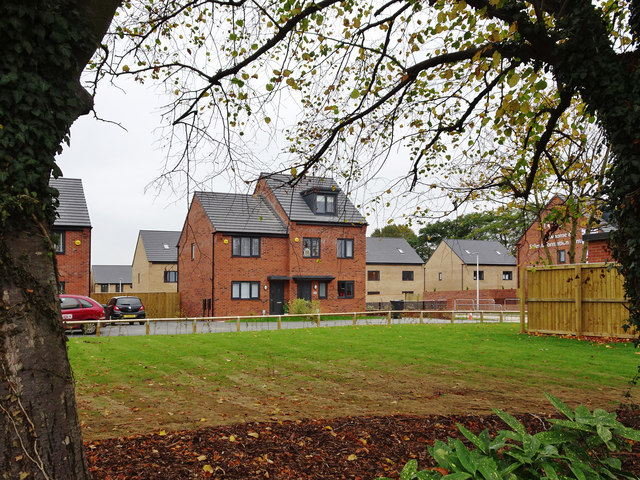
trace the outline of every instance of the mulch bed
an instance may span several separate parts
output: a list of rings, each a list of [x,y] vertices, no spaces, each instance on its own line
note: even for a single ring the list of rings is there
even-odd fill
[[[160,432],[150,435],[95,441],[86,443],[88,463],[94,479],[166,480],[204,478],[223,479],[373,479],[380,476],[399,478],[399,473],[409,459],[416,458],[420,468],[432,465],[426,446],[437,439],[446,440],[447,436],[461,437],[457,428],[458,422],[476,434],[486,428],[493,434],[507,426],[496,416],[455,416],[406,416],[350,417],[327,420],[319,419],[300,421],[246,423],[178,432]],[[518,417],[532,434],[550,427],[545,417],[527,414]],[[632,453],[622,454],[626,469],[640,475],[640,445],[635,445]],[[638,427],[637,415],[623,411],[622,421],[629,426]]]

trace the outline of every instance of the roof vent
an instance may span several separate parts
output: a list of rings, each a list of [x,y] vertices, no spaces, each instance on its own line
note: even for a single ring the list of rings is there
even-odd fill
[[[496,252],[498,255],[502,255],[502,252],[496,250]]]
[[[472,253],[470,251],[465,249],[465,252],[470,255]]]
[[[166,243],[163,244],[164,249],[168,249],[170,248],[168,244]]]
[[[401,248],[397,248],[397,250],[398,250],[400,254],[404,254],[404,252]]]

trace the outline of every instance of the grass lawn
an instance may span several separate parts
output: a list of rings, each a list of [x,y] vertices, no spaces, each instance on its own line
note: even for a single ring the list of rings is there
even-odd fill
[[[138,337],[69,338],[69,354],[74,372],[81,419],[87,439],[148,432],[158,429],[186,429],[204,425],[258,420],[398,413],[416,414],[485,413],[495,406],[514,412],[551,412],[542,392],[551,392],[569,403],[616,409],[640,361],[632,344],[600,344],[561,338],[518,335],[519,325],[505,324],[467,325],[397,325],[390,327],[343,327],[239,333]]]

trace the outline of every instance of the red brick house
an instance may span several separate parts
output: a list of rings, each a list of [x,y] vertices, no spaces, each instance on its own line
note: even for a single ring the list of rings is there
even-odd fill
[[[588,250],[587,253],[587,263],[591,263],[610,262],[614,261],[610,246],[610,234],[616,230],[616,226],[610,223],[610,215],[605,213],[600,224],[582,237]]]
[[[195,192],[178,244],[178,290],[181,294],[182,309],[189,316],[209,316],[271,314],[282,314],[287,302],[295,298],[318,300],[322,312],[364,311],[366,288],[366,221],[338,185],[331,178],[305,177],[292,186],[292,176],[262,173],[253,195],[206,192]]]
[[[91,250],[91,223],[81,180],[70,178],[51,178],[49,184],[59,192],[59,204],[57,210],[57,217],[54,223],[53,228],[59,277],[59,284],[61,292],[88,296],[91,290],[90,268]]]
[[[560,196],[555,195],[540,214],[540,220],[535,220],[516,243],[517,257],[518,266],[527,266],[543,264],[561,264],[570,263],[570,257],[569,253],[571,238],[571,224],[548,220],[549,215],[553,209],[562,208],[566,200]],[[582,237],[586,228],[586,220],[580,218],[577,226],[574,262],[579,263],[581,258],[584,242]]]

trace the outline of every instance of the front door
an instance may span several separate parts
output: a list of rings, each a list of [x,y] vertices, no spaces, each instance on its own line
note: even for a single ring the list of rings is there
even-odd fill
[[[271,281],[270,284],[270,315],[280,315],[284,314],[284,282],[280,281]]]
[[[298,283],[297,298],[303,299],[311,302],[312,292],[312,285],[310,281],[299,281]]]

